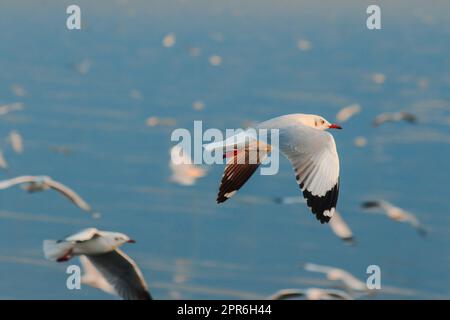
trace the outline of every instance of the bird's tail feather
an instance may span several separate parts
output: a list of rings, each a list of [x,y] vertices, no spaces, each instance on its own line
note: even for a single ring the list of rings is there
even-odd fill
[[[68,256],[73,248],[73,244],[69,242],[62,241],[48,240],[44,240],[43,243],[43,248],[44,254],[46,259],[56,261],[64,261],[61,259],[69,257]]]

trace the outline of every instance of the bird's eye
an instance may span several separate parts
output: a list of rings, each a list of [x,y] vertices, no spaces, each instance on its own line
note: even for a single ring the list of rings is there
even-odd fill
[[[322,119],[321,122],[322,125],[326,122]]]
[[[116,236],[115,241],[119,241],[120,239],[121,238],[117,237]]]

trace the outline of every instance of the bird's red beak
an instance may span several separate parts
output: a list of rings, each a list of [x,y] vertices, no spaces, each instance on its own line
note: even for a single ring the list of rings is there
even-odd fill
[[[131,239],[126,242],[128,243],[136,243],[136,241],[132,239]]]
[[[340,125],[336,124],[332,124],[328,127],[331,129],[342,129],[342,127]]]

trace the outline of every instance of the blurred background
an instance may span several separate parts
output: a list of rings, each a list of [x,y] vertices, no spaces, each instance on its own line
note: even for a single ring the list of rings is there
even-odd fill
[[[333,287],[320,275],[303,270],[302,263],[311,262],[344,268],[365,282],[367,265],[380,265],[382,287],[391,288],[370,298],[377,299],[448,299],[450,295],[449,253],[450,201],[450,26],[448,1],[320,1],[209,1],[205,0],[99,1],[80,0],[82,29],[70,31],[66,27],[66,9],[73,1],[3,0],[0,7],[0,105],[20,105],[19,109],[0,116],[0,145],[5,164],[0,172],[0,180],[24,174],[45,174],[70,186],[103,215],[96,221],[52,191],[29,195],[17,186],[0,192],[0,299],[110,299],[109,295],[89,287],[71,291],[66,288],[66,265],[45,261],[41,248],[43,239],[58,239],[88,226],[130,234],[138,243],[122,247],[139,264],[155,299],[227,299],[264,298],[280,288]],[[284,205],[266,202],[273,197],[301,195],[288,162],[284,157],[277,176],[255,175],[232,200],[218,206],[215,201],[224,166],[210,166],[208,174],[189,187],[170,182],[170,133],[176,128],[193,129],[193,120],[203,120],[203,128],[242,128],[250,121],[259,121],[290,113],[315,113],[333,122],[339,109],[357,103],[362,111],[343,124],[344,130],[334,133],[341,161],[341,188],[338,209],[353,231],[357,246],[345,246],[326,225],[320,225],[304,204]],[[363,200],[386,199],[414,213],[430,231],[423,239],[409,225],[393,222],[385,216],[368,214],[359,207]],[[392,123],[373,128],[372,121],[379,113],[405,111],[415,114],[418,123]],[[370,3],[381,6],[382,30],[368,30],[366,8]],[[23,153],[16,154],[6,141],[13,129],[23,138]]]

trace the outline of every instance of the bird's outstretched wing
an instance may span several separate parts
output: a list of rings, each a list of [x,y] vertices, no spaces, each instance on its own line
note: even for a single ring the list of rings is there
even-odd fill
[[[335,212],[339,191],[339,160],[334,139],[332,135],[327,132],[304,126],[298,125],[281,128],[279,134],[279,146],[280,150],[290,161],[295,171],[297,181],[311,211],[315,214],[317,219],[322,223],[328,222]]]
[[[90,212],[92,211],[91,207],[87,203],[87,202],[82,199],[76,192],[61,183],[49,178],[45,182],[49,187],[57,191],[66,197],[76,205],[80,208],[85,211]]]
[[[92,255],[86,256],[89,260],[115,290],[119,296],[126,300],[151,300],[152,298],[150,294],[146,283],[140,270],[134,261],[130,257],[120,250],[118,249],[110,252],[97,255]]]
[[[217,203],[222,203],[231,197],[244,185],[257,169],[270,151],[270,145],[254,140],[252,140],[243,148],[230,151],[232,154],[227,161],[227,163],[221,182],[217,198]]]
[[[95,237],[99,236],[99,230],[95,228],[87,228],[82,230],[77,233],[65,238],[65,241],[72,242],[82,242],[90,240],[94,238]]]

